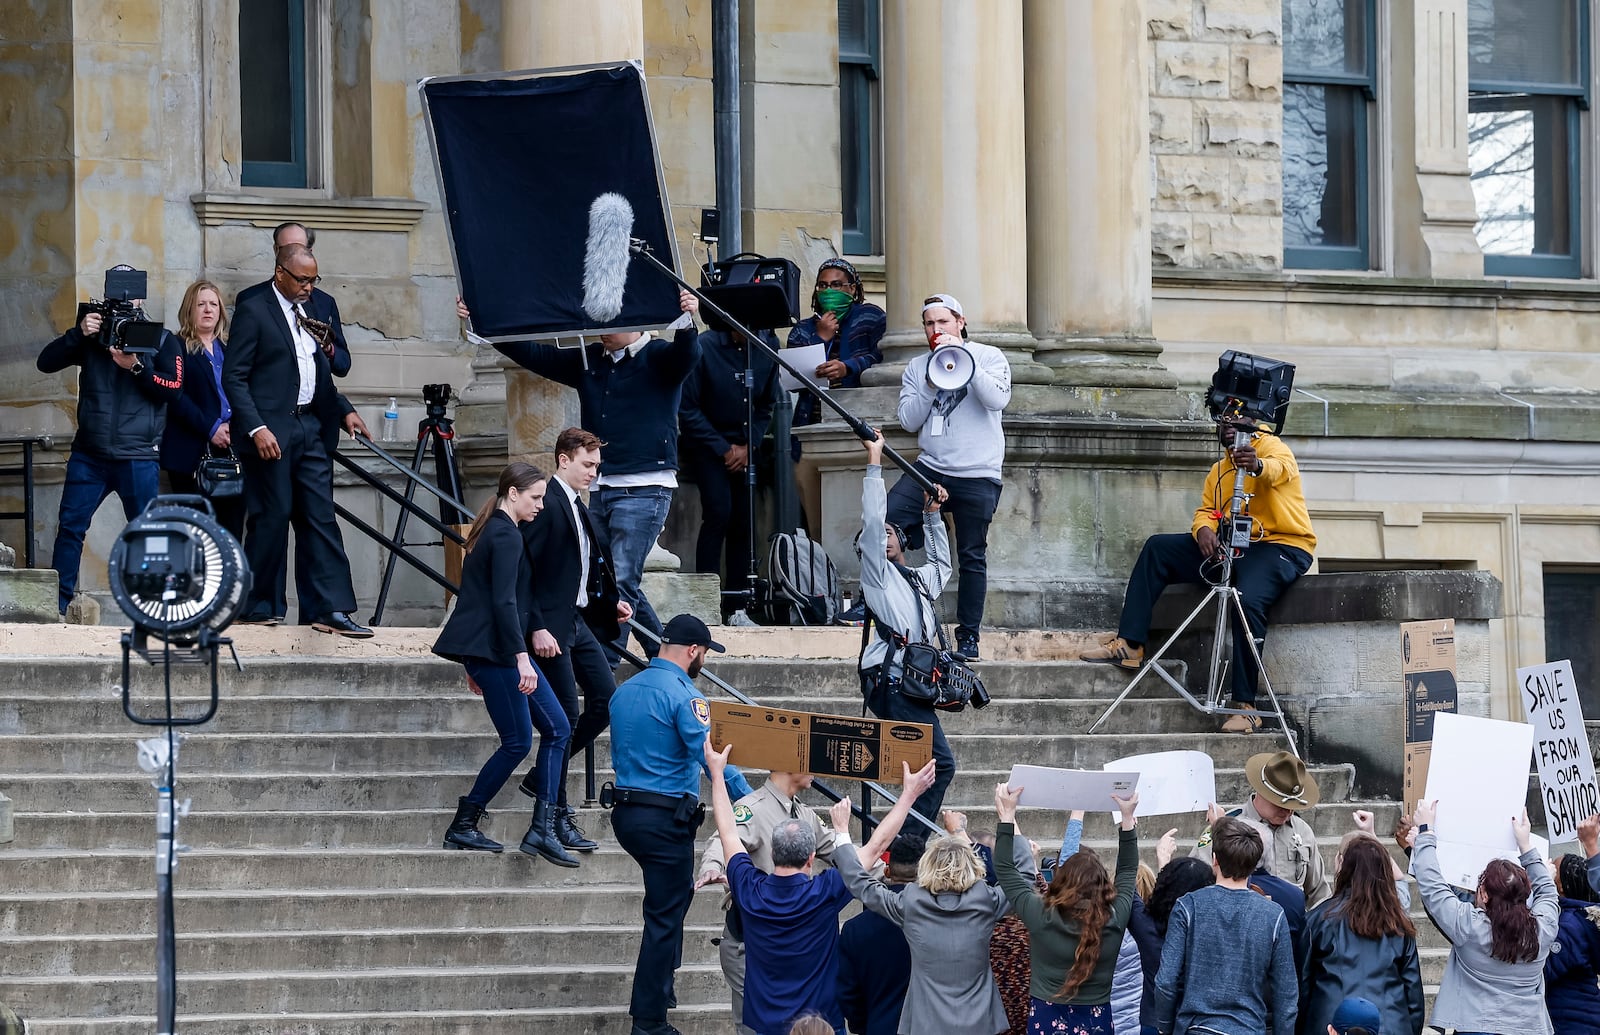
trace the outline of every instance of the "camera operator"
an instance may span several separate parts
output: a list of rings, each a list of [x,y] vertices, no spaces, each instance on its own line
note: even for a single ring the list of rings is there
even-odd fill
[[[89,311],[70,329],[44,348],[35,364],[42,373],[55,373],[74,365],[80,366],[77,426],[63,486],[53,560],[59,579],[58,611],[64,616],[75,593],[84,539],[95,512],[110,493],[117,493],[127,519],[131,520],[158,494],[159,446],[165,427],[167,403],[180,397],[183,384],[182,344],[171,332],[162,331],[157,352],[148,356],[114,347],[100,336],[105,320],[101,312]],[[142,298],[131,302],[137,318],[143,319]]]
[[[1316,541],[1307,510],[1299,471],[1293,452],[1279,439],[1246,419],[1219,419],[1216,431],[1225,454],[1207,473],[1201,504],[1195,511],[1190,534],[1160,534],[1147,538],[1129,581],[1117,636],[1079,657],[1085,661],[1115,664],[1132,671],[1141,668],[1155,602],[1167,585],[1175,583],[1202,584],[1225,548],[1218,538],[1217,522],[1227,512],[1236,470],[1243,470],[1248,515],[1253,524],[1253,543],[1233,561],[1234,585],[1239,591],[1252,636],[1262,643],[1266,629],[1266,611],[1311,564]],[[1254,660],[1234,617],[1231,675],[1233,707],[1254,711],[1258,675]],[[1222,726],[1224,732],[1252,733],[1261,725],[1253,715],[1233,715]],[[1240,432],[1250,438],[1243,446],[1234,444]]]

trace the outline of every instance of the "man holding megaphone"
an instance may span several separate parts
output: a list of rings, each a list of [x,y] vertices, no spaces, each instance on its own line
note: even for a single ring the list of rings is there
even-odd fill
[[[972,661],[979,657],[979,637],[987,586],[987,533],[1001,494],[1005,439],[1000,416],[1011,398],[1011,375],[1008,362],[998,348],[968,340],[966,322],[960,302],[948,293],[926,297],[922,307],[923,328],[929,341],[929,353],[912,358],[902,377],[897,416],[904,430],[917,434],[921,455],[915,465],[933,482],[944,487],[950,497],[942,509],[953,516],[959,577],[956,633],[958,653]],[[888,519],[906,532],[909,549],[921,546],[923,491],[908,478],[901,478],[888,495]]]

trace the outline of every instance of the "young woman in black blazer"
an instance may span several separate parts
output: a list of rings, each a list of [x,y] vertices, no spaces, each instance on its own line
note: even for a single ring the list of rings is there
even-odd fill
[[[537,727],[540,740],[535,770],[540,789],[534,820],[520,849],[563,866],[578,866],[556,838],[552,805],[571,729],[564,709],[531,660],[525,637],[531,574],[518,523],[532,520],[542,508],[546,482],[538,468],[521,462],[508,465],[501,473],[496,496],[483,505],[468,534],[459,601],[433,649],[436,654],[464,665],[470,686],[482,696],[500,738],[500,746],[484,764],[469,794],[459,799],[457,812],[444,838],[443,848],[501,852],[504,847],[477,830],[485,809],[532,748],[532,732]]]

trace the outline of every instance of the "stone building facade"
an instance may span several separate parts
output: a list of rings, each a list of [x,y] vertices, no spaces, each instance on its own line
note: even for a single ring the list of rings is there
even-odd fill
[[[1006,625],[1107,625],[1141,539],[1185,524],[1214,447],[1196,391],[1229,347],[1298,364],[1288,435],[1303,463],[1325,571],[1415,567],[1487,569],[1505,584],[1504,618],[1490,630],[1498,713],[1514,712],[1513,669],[1546,657],[1547,610],[1593,617],[1600,594],[1600,429],[1595,420],[1597,278],[1590,0],[1546,0],[1525,11],[1504,0],[743,0],[740,25],[745,244],[808,266],[851,245],[890,314],[885,363],[848,402],[865,417],[891,415],[898,367],[920,347],[919,299],[941,289],[963,299],[974,337],[1005,349],[1018,386],[1007,420],[1010,465],[991,555],[991,620]],[[480,487],[505,454],[539,454],[574,413],[571,398],[463,343],[452,309],[455,287],[415,83],[422,76],[632,59],[643,61],[682,255],[701,207],[714,204],[710,2],[641,0],[291,0],[302,19],[305,174],[299,187],[251,186],[241,138],[241,0],[38,1],[0,11],[1,82],[14,142],[0,160],[7,212],[0,220],[0,416],[6,434],[48,434],[37,538],[47,554],[74,380],[36,375],[31,358],[116,260],[151,269],[156,311],[170,322],[186,282],[203,273],[232,291],[267,274],[266,228],[291,217],[317,227],[322,269],[345,312],[356,361],[346,390],[373,424],[389,395],[400,397],[404,428],[420,417],[422,382],[456,384],[469,481]],[[861,452],[834,424],[803,435],[824,466],[826,543],[848,559]],[[424,619],[436,597],[420,580],[402,579],[403,614]],[[1486,193],[1498,159],[1527,154],[1507,194]],[[347,505],[386,524],[394,517],[379,498],[346,486]],[[364,605],[376,590],[377,551],[363,547],[356,575]],[[1498,225],[1536,238],[1520,257],[1492,232]],[[102,558],[118,520],[108,507],[92,539]],[[840,176],[842,160],[869,171],[865,182]]]

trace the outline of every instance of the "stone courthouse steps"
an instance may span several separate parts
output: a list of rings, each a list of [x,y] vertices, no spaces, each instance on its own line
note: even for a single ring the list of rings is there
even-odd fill
[[[455,802],[494,743],[481,703],[465,691],[459,669],[426,656],[432,632],[384,630],[365,646],[284,631],[239,630],[245,672],[225,671],[219,717],[192,733],[180,752],[179,797],[194,799],[180,839],[193,846],[177,869],[181,1027],[185,1032],[343,1035],[501,1032],[623,1033],[639,915],[637,868],[616,845],[607,813],[586,809],[582,821],[603,846],[577,870],[560,869],[514,852],[527,821],[527,801],[508,786],[491,811],[486,830],[512,847],[502,857],[441,851],[437,845]],[[0,848],[0,1000],[19,1006],[37,1032],[148,1032],[153,1009],[153,790],[134,764],[135,728],[122,716],[113,646],[78,645],[92,659],[9,659],[0,670],[0,789],[15,802],[15,841]],[[1082,734],[1128,678],[1116,669],[1048,659],[1077,651],[1083,638],[995,637],[1002,659],[981,665],[996,703],[946,720],[961,766],[947,803],[967,812],[973,828],[993,827],[992,787],[1017,762],[1092,767],[1124,754],[1180,748],[1207,750],[1217,762],[1220,797],[1234,805],[1246,794],[1242,766],[1249,754],[1282,746],[1282,734],[1232,737],[1152,682],[1117,711],[1104,735]],[[859,715],[854,663],[846,658],[721,658],[714,671],[766,704]],[[688,1033],[729,1033],[725,993],[711,940],[720,930],[719,891],[698,894],[689,914],[674,1023]],[[1326,804],[1311,815],[1329,860],[1349,821],[1352,769],[1338,764],[1315,767]],[[798,653],[853,652],[854,630],[807,630]],[[1046,848],[1059,844],[1062,816],[1024,811],[1024,830]],[[1185,816],[1145,823],[1145,857],[1168,825],[1192,842],[1204,818]],[[1110,857],[1112,828],[1107,816],[1090,816],[1087,843]],[[1424,923],[1425,977],[1435,981],[1444,946]],[[182,708],[194,705],[198,673],[180,670],[174,684]],[[136,699],[152,711],[153,674],[135,669]],[[1391,802],[1368,802],[1386,831],[1398,810]],[[595,752],[601,780],[610,776],[609,743],[603,738]],[[748,651],[761,637],[729,630],[729,646]],[[51,649],[72,650],[75,629]],[[568,789],[582,798],[581,776]]]

